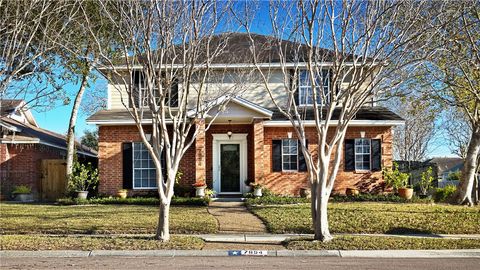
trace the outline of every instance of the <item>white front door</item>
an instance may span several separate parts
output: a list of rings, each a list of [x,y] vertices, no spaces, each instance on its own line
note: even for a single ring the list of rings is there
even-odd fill
[[[240,194],[246,191],[245,181],[247,176],[247,134],[233,134],[230,139],[226,134],[213,134],[213,187],[217,194]]]

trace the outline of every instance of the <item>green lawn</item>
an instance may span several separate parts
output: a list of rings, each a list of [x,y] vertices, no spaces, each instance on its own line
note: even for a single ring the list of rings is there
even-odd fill
[[[285,243],[286,248],[297,250],[386,250],[390,249],[394,250],[409,249],[413,249],[417,250],[424,249],[476,249],[480,248],[480,240],[476,239],[447,239],[425,238],[412,238],[390,237],[351,236],[337,236],[332,241],[325,243],[318,241],[313,241],[309,239],[302,239],[292,240]]]
[[[329,221],[331,233],[388,233],[392,234],[399,233],[431,233],[454,234],[480,234],[480,207],[474,207],[470,208],[461,206],[416,204],[373,203],[361,202],[354,203],[329,203]],[[265,222],[269,231],[275,233],[312,233],[309,203],[301,205],[253,206],[249,208]]]
[[[127,233],[131,234],[138,233],[155,233],[158,217],[158,206],[112,205],[89,205],[67,206],[31,204],[14,204],[0,203],[0,234],[90,234]],[[216,219],[208,213],[206,207],[172,206],[170,213],[170,225],[171,233],[186,233],[190,234],[203,233],[215,233],[217,229]]]
[[[35,235],[4,235],[0,237],[0,250],[113,250],[142,250],[165,249],[193,249],[197,250],[202,249],[204,242],[200,238],[188,236],[173,236],[169,242],[163,243],[152,238],[130,237],[58,237]]]

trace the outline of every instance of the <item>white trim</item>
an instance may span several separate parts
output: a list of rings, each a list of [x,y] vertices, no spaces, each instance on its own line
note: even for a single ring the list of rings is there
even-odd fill
[[[247,144],[247,138],[248,134],[242,133],[244,134],[233,134],[230,139],[227,134],[212,134],[213,138],[212,148],[213,158],[212,156],[213,178],[213,188],[217,194],[240,194],[246,192],[248,187],[245,182],[248,176],[248,170],[247,165],[248,161]],[[221,192],[220,161],[220,144],[239,144],[240,146],[240,187],[240,192]]]
[[[270,117],[273,115],[273,112],[260,106],[245,99],[238,97],[236,97],[231,100],[238,104],[245,107]]]
[[[37,139],[29,141],[27,140],[24,141],[20,140],[14,140],[4,139],[0,139],[0,143],[9,144],[37,144],[41,141]]]
[[[347,126],[397,126],[406,124],[404,120],[351,120]],[[285,120],[278,121],[272,120],[264,121],[264,126],[269,127],[291,127],[292,125],[291,121]],[[304,120],[303,122],[304,126],[308,127],[312,127],[316,126],[315,121],[313,120]],[[334,126],[338,125],[338,120],[332,120],[330,126]]]
[[[17,132],[21,132],[21,129],[13,125],[12,125],[0,120],[0,126],[4,127],[12,131]]]

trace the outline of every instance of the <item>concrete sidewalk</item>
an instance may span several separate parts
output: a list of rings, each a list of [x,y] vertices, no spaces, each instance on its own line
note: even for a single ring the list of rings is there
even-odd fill
[[[320,250],[316,251],[302,250],[268,250],[265,256],[272,257],[331,257],[354,258],[480,258],[480,249],[474,249],[470,250],[362,250]],[[40,258],[57,257],[86,257],[109,256],[132,257],[223,257],[232,256],[232,252],[227,250],[94,250],[90,251],[61,250],[57,251],[0,251],[0,258],[7,258],[30,257]]]
[[[243,202],[231,201],[227,201],[217,200],[211,202],[208,207],[208,212],[212,215],[217,219],[219,233],[266,233],[266,228],[264,224],[258,217],[254,215],[245,207]]]

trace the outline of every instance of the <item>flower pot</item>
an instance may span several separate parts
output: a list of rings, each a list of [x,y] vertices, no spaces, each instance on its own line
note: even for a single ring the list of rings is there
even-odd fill
[[[31,193],[27,193],[29,194],[16,194],[15,196],[15,200],[21,202],[31,202],[33,201],[33,197]]]
[[[77,191],[77,198],[80,199],[87,199],[88,193],[88,191]]]
[[[308,188],[301,188],[300,191],[300,197],[305,198],[311,198],[311,190]]]
[[[126,191],[118,191],[117,194],[118,197],[122,199],[123,199],[127,198],[128,192]]]
[[[358,189],[354,188],[347,188],[346,191],[346,195],[349,196],[354,196],[359,195],[359,193]]]
[[[255,188],[253,194],[255,197],[261,197],[262,195],[262,188]]]
[[[248,185],[246,187],[245,185],[244,193],[243,191],[244,196],[248,193],[252,192],[252,187]]]
[[[411,188],[399,188],[398,191],[399,196],[402,198],[407,199],[405,200],[410,200],[413,196],[413,189]]]
[[[196,191],[196,197],[201,197],[202,199],[205,195],[205,190],[206,186],[201,186],[203,187],[195,187]]]

